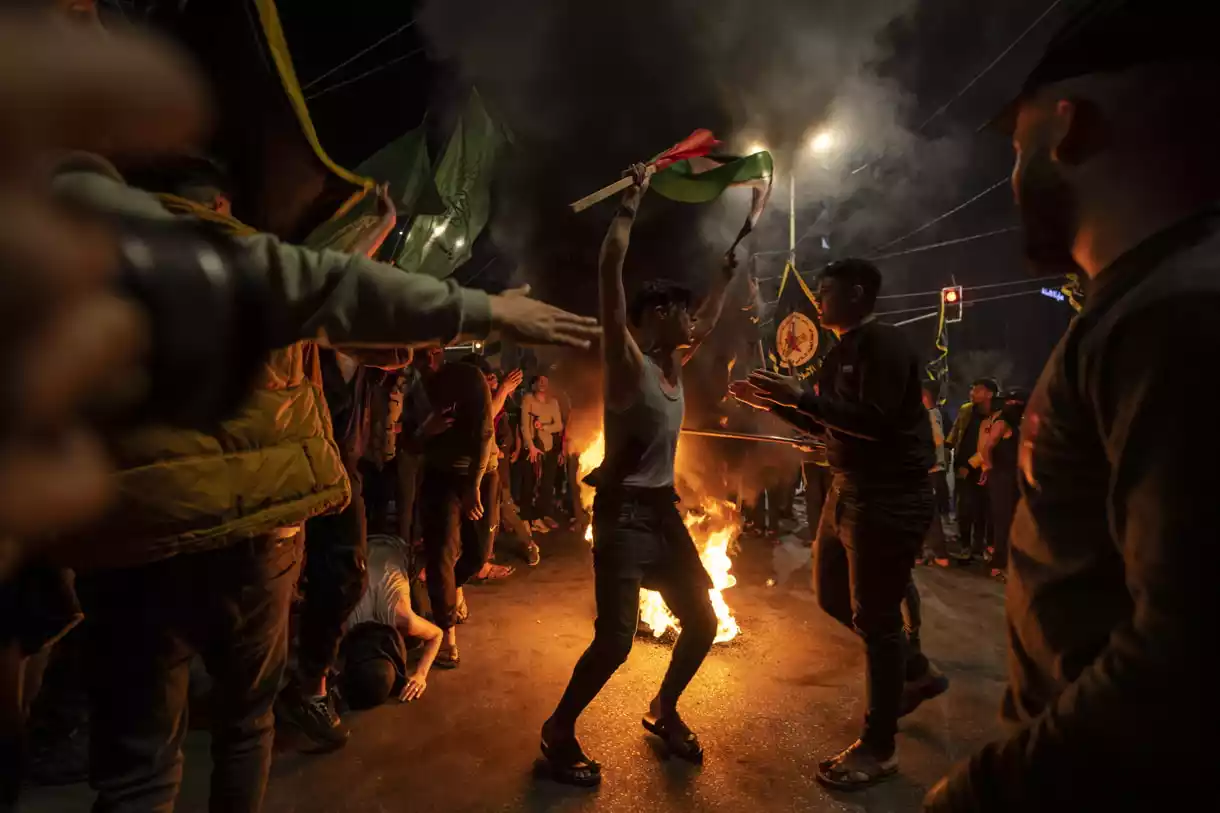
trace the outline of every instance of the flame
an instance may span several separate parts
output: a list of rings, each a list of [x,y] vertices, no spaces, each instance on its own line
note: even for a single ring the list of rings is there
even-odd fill
[[[700,505],[685,512],[684,522],[696,545],[702,563],[712,579],[713,587],[709,592],[718,623],[715,643],[726,642],[736,637],[741,630],[722,592],[736,585],[736,579],[731,573],[732,561],[728,553],[741,531],[741,517],[732,503],[712,498],[703,498]],[[640,619],[658,639],[671,630],[679,632],[681,627],[658,592],[641,588],[640,603]],[[578,456],[578,471],[581,478],[601,464],[605,451],[604,433],[599,431],[591,443]],[[581,482],[581,501],[587,511],[591,510],[594,491]],[[584,539],[592,544],[593,532],[591,523],[585,528]]]

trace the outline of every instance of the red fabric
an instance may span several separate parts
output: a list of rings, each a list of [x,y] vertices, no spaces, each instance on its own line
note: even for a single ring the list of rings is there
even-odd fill
[[[685,139],[659,155],[652,162],[655,167],[656,171],[661,171],[676,162],[692,158],[705,156],[721,143],[710,130],[698,129]]]

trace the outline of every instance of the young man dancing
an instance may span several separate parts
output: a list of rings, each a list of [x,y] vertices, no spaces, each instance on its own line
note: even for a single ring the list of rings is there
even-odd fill
[[[866,713],[862,738],[838,755],[822,762],[817,776],[822,783],[841,790],[862,789],[896,772],[895,739],[899,718],[947,689],[948,682],[924,657],[918,647],[919,603],[910,572],[935,513],[929,472],[935,462],[931,426],[921,397],[922,362],[898,329],[875,320],[874,309],[881,282],[880,271],[866,260],[848,259],[829,265],[821,274],[815,299],[822,325],[836,334],[839,342],[828,354],[819,374],[816,394],[802,389],[796,381],[764,370],[751,374],[749,382],[737,382],[730,388],[735,397],[753,406],[768,408],[799,426],[822,427],[834,480],[822,513],[815,546],[814,579],[818,602],[824,611],[861,635],[866,646]],[[904,634],[904,601],[911,635]]]
[[[702,761],[701,743],[676,712],[678,699],[701,665],[714,640],[717,623],[709,595],[712,584],[677,509],[674,485],[674,460],[684,409],[681,367],[717,321],[736,266],[731,254],[714,280],[709,295],[692,319],[690,309],[691,291],[668,281],[650,281],[628,306],[621,276],[631,228],[652,172],[639,165],[633,169],[635,184],[625,193],[604,242],[599,263],[600,309],[604,325],[605,461],[587,480],[598,489],[593,508],[594,563],[597,610],[594,640],[578,662],[563,697],[542,730],[542,749],[556,781],[590,787],[601,783],[601,767],[584,753],[575,736],[575,721],[628,656],[636,633],[641,586],[659,591],[682,626],[667,675],[643,719],[644,728],[664,740],[673,755],[694,762]]]

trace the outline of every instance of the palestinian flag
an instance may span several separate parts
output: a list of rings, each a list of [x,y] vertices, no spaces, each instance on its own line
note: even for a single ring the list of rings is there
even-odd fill
[[[751,188],[753,197],[751,210],[730,251],[734,249],[758,222],[770,197],[773,181],[773,160],[770,152],[762,151],[744,157],[715,154],[711,151],[721,144],[709,130],[696,130],[691,136],[655,158],[651,163],[657,168],[651,183],[651,189],[666,198],[685,203],[704,203],[712,201],[730,187]]]
[[[712,201],[730,187],[749,187],[753,193],[751,210],[730,251],[754,228],[763,212],[771,193],[773,177],[773,160],[769,152],[761,151],[745,157],[714,154],[713,150],[721,144],[710,130],[700,129],[666,151],[652,158],[649,163],[655,169],[650,188],[671,200],[688,203],[704,203]],[[573,210],[578,212],[628,187],[631,182],[628,177],[572,204]]]

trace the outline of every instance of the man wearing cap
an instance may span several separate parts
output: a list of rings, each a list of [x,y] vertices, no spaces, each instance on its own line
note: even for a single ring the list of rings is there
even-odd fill
[[[990,541],[990,515],[986,490],[981,481],[982,469],[981,440],[987,436],[993,410],[993,400],[999,388],[995,380],[990,378],[981,378],[973,381],[970,393],[970,401],[962,406],[946,442],[954,451],[954,465],[956,472],[956,505],[959,534],[958,544],[963,556],[982,556]]]
[[[1087,302],[1050,358],[1024,412],[1018,462],[1022,498],[1012,528],[1007,595],[1010,677],[1002,708],[1011,732],[957,767],[929,793],[927,811],[1193,810],[1216,796],[1209,773],[1217,717],[1211,669],[1205,686],[1202,653],[1213,649],[1220,494],[1220,434],[1198,431],[1198,420],[1181,406],[1181,382],[1192,381],[1192,396],[1214,404],[1220,385],[1207,374],[1220,350],[1220,124],[1220,69],[1213,4],[1128,0],[1093,4],[1060,32],[1005,117],[1018,154],[1012,180],[1025,228],[1027,252],[1041,274],[1077,266],[1089,280]]]

